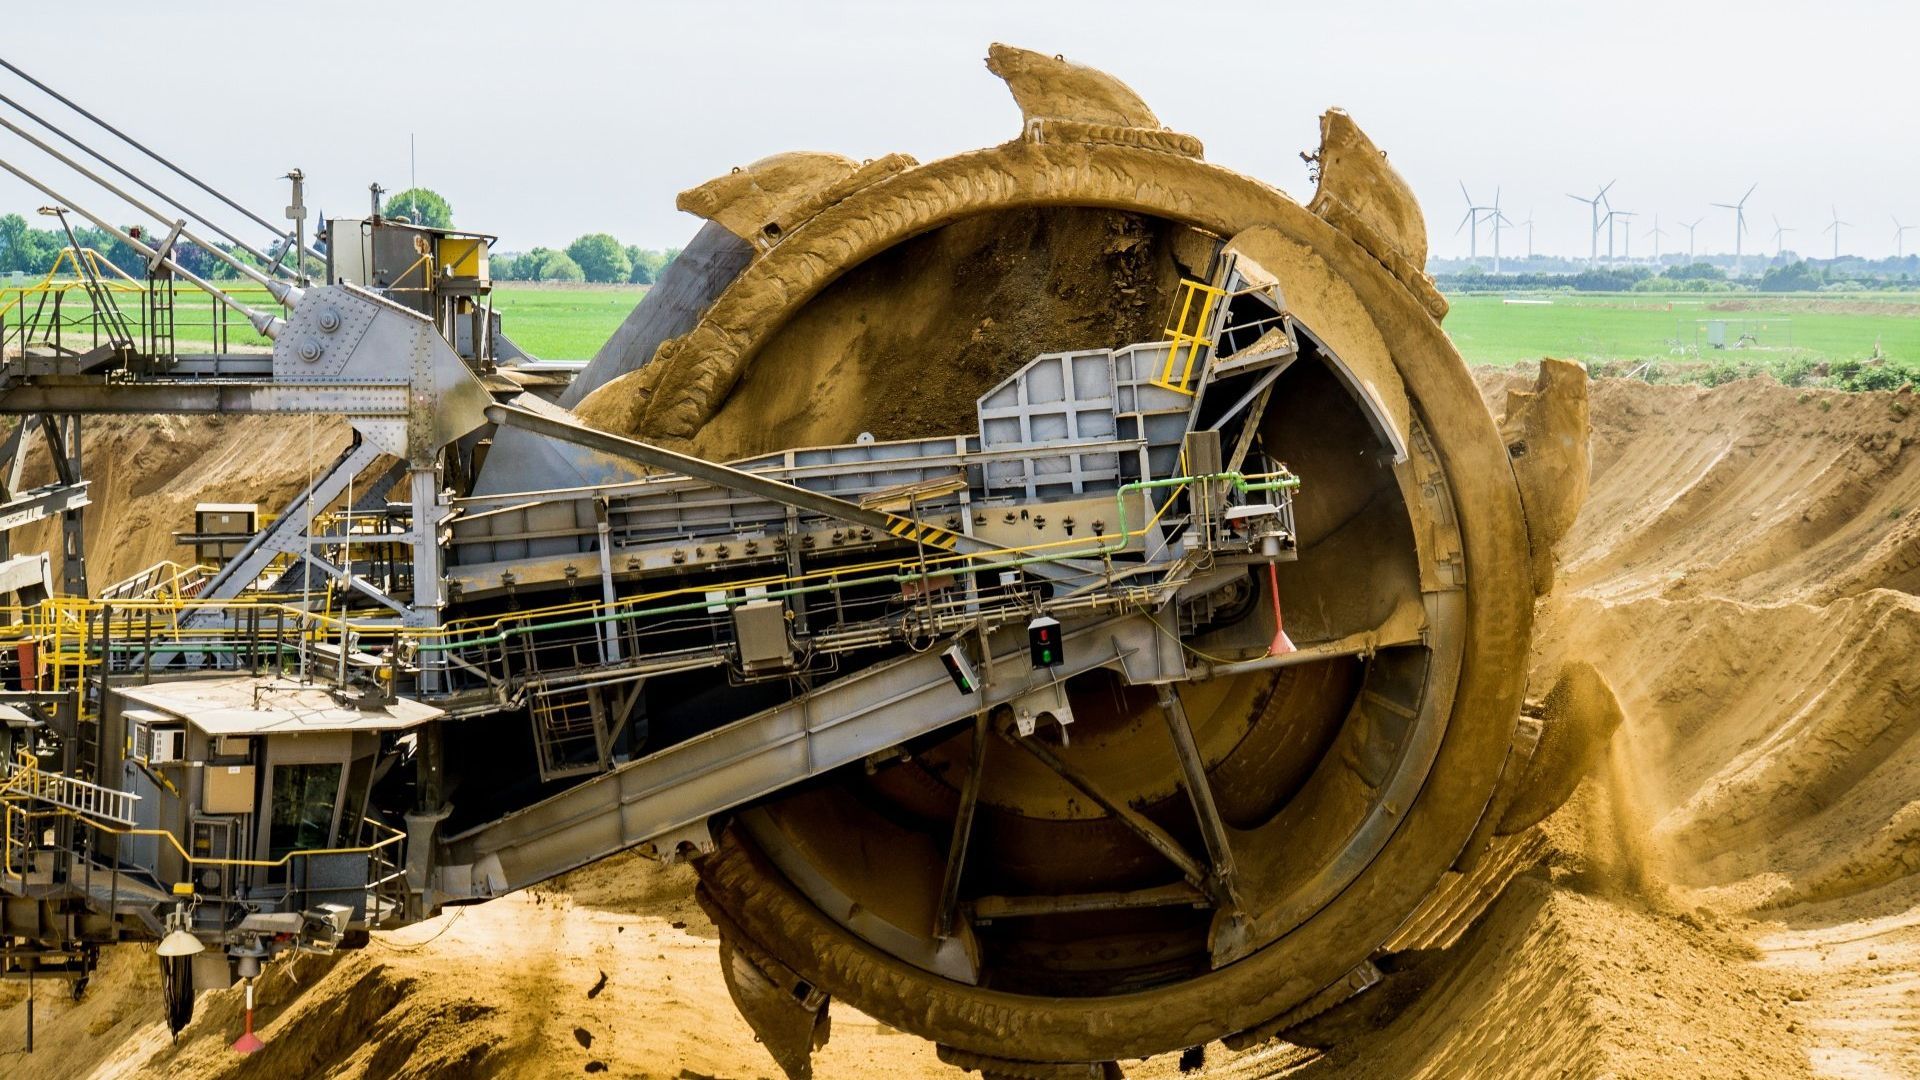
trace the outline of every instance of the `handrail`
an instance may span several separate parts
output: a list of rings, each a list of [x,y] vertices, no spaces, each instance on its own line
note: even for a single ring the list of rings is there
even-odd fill
[[[810,571],[803,574],[748,578],[727,586],[725,597],[713,598],[711,584],[690,585],[623,597],[613,602],[585,600],[449,622],[438,627],[407,627],[358,621],[350,615],[318,613],[289,604],[246,597],[222,600],[179,597],[99,600],[58,596],[27,607],[0,607],[16,616],[15,624],[0,626],[0,642],[54,637],[56,647],[44,658],[57,666],[97,666],[98,657],[78,656],[63,648],[69,638],[87,640],[89,618],[108,608],[116,615],[208,609],[269,612],[284,618],[290,632],[307,639],[366,638],[412,643],[422,651],[438,652],[500,644],[512,638],[545,630],[608,624],[745,602],[737,593],[747,588],[766,588],[752,599],[807,595],[858,585],[914,583],[958,573],[985,572],[1065,559],[1100,558],[1116,553],[1159,521],[1172,503],[1170,499],[1138,529],[1128,526],[1127,497],[1137,491],[1181,487],[1200,481],[1225,482],[1243,493],[1297,489],[1300,479],[1284,471],[1262,474],[1224,473],[1133,482],[1122,486],[1114,494],[1119,529],[1092,545],[1080,540],[1050,541],[973,554],[944,553],[923,560],[907,557]],[[193,640],[227,636],[226,627],[199,631],[175,630],[181,648],[212,652],[219,649]],[[655,603],[685,597],[682,603]],[[1050,550],[1079,544],[1069,551]]]
[[[79,812],[86,812],[90,808],[112,819],[129,825],[133,824],[133,803],[139,800],[138,795],[56,772],[49,772],[40,768],[37,758],[22,748],[17,761],[4,762],[7,783],[0,785],[0,800],[34,799]]]
[[[91,269],[108,293],[134,294],[150,299],[129,313],[128,321],[143,335],[162,334],[170,345],[208,346],[215,354],[225,353],[232,330],[226,308],[216,299],[211,313],[203,320],[197,314],[183,321],[179,314],[198,309],[173,298],[171,294],[133,277],[92,248],[81,248],[82,258],[74,257],[70,246],[64,249],[52,267],[35,283],[19,286],[0,286],[0,335],[24,348],[35,341],[57,340],[61,328],[78,332],[100,320],[102,312],[94,307],[84,270]],[[271,298],[267,290],[242,284],[227,291],[239,299]],[[60,306],[67,294],[78,289],[82,294],[61,310]],[[161,318],[157,300],[165,297],[165,319]],[[45,297],[53,297],[54,311],[45,311]],[[31,309],[26,305],[37,296],[43,298],[39,306]],[[52,331],[54,338],[29,338]],[[62,270],[71,266],[71,275],[62,277]]]
[[[141,293],[147,292],[147,288],[93,248],[81,248],[77,256],[72,245],[62,248],[56,255],[54,263],[38,283],[21,288],[0,290],[0,293],[15,292],[14,300],[0,305],[0,315],[23,303],[28,296],[57,292],[62,293],[86,288],[85,276],[81,271],[82,260],[98,277],[103,266],[120,281],[105,280],[101,283],[110,291]],[[75,277],[54,286],[54,279],[59,276],[61,263],[73,262]]]
[[[71,817],[90,827],[118,836],[150,836],[164,838],[189,866],[216,866],[274,868],[288,865],[292,859],[325,856],[371,854],[405,842],[407,834],[372,818],[365,818],[362,823],[392,834],[374,844],[355,847],[294,850],[275,860],[241,859],[191,855],[173,833],[160,829],[121,826],[100,820],[70,809],[60,808],[41,812],[23,811],[28,821],[47,818]]]

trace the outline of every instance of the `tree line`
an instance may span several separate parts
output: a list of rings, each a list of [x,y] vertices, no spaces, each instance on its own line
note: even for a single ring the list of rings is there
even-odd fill
[[[609,233],[593,233],[581,236],[563,249],[534,248],[524,253],[496,252],[490,256],[490,272],[494,280],[651,284],[677,256],[680,249],[653,250],[622,244]],[[58,227],[36,228],[20,213],[0,215],[0,272],[41,276],[53,269],[61,251],[70,245],[66,231]],[[452,228],[452,207],[442,195],[422,187],[393,194],[382,207],[383,216],[438,228]],[[107,261],[134,279],[144,279],[147,269],[145,257],[106,230],[75,224],[74,237],[80,247],[95,250]],[[218,257],[183,240],[174,247],[173,256],[187,271],[210,280],[233,279],[239,273]],[[252,266],[260,261],[229,245],[218,245],[221,250]],[[123,230],[150,244],[158,241],[140,234],[137,226],[123,226]],[[279,257],[278,245],[265,249],[270,256]]]
[[[53,269],[62,251],[71,245],[66,231],[59,228],[35,228],[19,213],[0,215],[0,274],[43,276]],[[146,257],[105,229],[75,225],[73,238],[82,249],[91,249],[134,280],[144,280],[147,273]],[[207,280],[234,279],[240,275],[233,267],[198,246],[183,240],[175,244],[171,255],[184,269]],[[259,265],[258,260],[225,244],[220,248],[246,264]],[[136,225],[121,228],[144,243],[157,244],[160,238],[142,235]],[[73,272],[71,263],[60,266],[63,272]]]
[[[496,280],[651,284],[680,253],[678,247],[659,251],[624,245],[608,233],[592,233],[580,237],[561,250],[536,247],[524,253],[493,253],[490,257],[491,277]]]

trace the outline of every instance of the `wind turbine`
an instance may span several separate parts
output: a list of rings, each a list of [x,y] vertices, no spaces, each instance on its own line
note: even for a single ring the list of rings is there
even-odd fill
[[[1661,259],[1660,240],[1668,233],[1660,227],[1659,214],[1655,214],[1653,227],[1646,236],[1654,240],[1653,260],[1657,267]]]
[[[1736,204],[1715,203],[1711,205],[1721,208],[1733,209],[1736,214],[1735,277],[1739,276],[1743,270],[1742,239],[1747,230],[1744,218],[1744,205],[1757,186],[1757,181]]]
[[[1462,180],[1460,187],[1467,204],[1467,211],[1456,231],[1456,237],[1462,229],[1471,225],[1469,261],[1477,260],[1477,237],[1482,215],[1495,209],[1478,205],[1471,197]]]
[[[1614,261],[1615,253],[1615,219],[1629,219],[1634,215],[1630,212],[1617,211],[1611,208],[1609,202],[1607,212],[1602,216],[1601,220],[1606,229],[1608,238],[1608,259],[1609,265]]]
[[[1609,217],[1618,217],[1622,223],[1621,231],[1623,248],[1622,253],[1622,260],[1631,263],[1631,220],[1638,213],[1629,211],[1610,212]],[[1610,258],[1611,256],[1611,225],[1610,228]]]
[[[1606,202],[1606,193],[1617,180],[1615,180],[1600,188],[1594,197],[1589,198],[1569,193],[1569,198],[1589,205],[1591,213],[1590,238],[1590,265],[1598,262],[1598,238],[1601,226],[1600,206]]]
[[[1773,238],[1776,243],[1776,258],[1780,257],[1783,252],[1783,246],[1782,239],[1785,233],[1797,231],[1793,228],[1782,226],[1775,214],[1773,220],[1776,227],[1773,234]]]
[[[1530,210],[1528,218],[1516,227],[1526,228],[1527,236],[1527,248],[1528,252],[1527,256],[1530,262],[1534,255],[1533,244],[1533,236],[1534,220]]]
[[[1695,261],[1695,231],[1698,225],[1704,221],[1704,216],[1684,225],[1689,230],[1689,246],[1688,250],[1689,266]]]
[[[1496,196],[1488,219],[1493,237],[1494,251],[1493,273],[1497,275],[1501,272],[1501,256],[1500,235],[1503,227],[1510,227],[1512,223],[1500,209],[1500,189],[1496,186]]]
[[[1903,225],[1895,215],[1892,219],[1895,226],[1896,252],[1896,258],[1904,258],[1903,240],[1905,231],[1920,229],[1920,226],[1910,225]]]
[[[1829,225],[1822,231],[1829,231],[1833,233],[1834,243],[1834,253],[1833,258],[1837,261],[1840,257],[1840,236],[1842,227],[1851,225],[1838,218],[1836,206],[1830,206],[1832,214],[1832,219]]]

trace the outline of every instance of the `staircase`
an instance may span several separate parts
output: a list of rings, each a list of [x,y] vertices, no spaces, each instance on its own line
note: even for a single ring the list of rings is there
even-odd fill
[[[29,799],[71,811],[94,820],[129,827],[135,826],[134,803],[140,797],[130,792],[120,791],[57,773],[42,771],[35,762],[5,762],[0,778],[0,797],[8,800]]]

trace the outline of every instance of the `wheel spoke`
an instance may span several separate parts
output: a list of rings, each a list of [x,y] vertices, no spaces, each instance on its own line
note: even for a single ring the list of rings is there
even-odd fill
[[[1185,850],[1174,837],[1133,808],[1102,793],[1090,779],[1034,738],[1023,737],[1007,729],[999,729],[1001,738],[1033,755],[1070,785],[1080,791],[1176,866],[1188,882],[1211,894],[1210,877],[1206,869]]]
[[[1161,685],[1159,689],[1159,703],[1171,735],[1189,799],[1194,808],[1213,873],[1204,888],[1216,898],[1222,908],[1237,912],[1240,906],[1235,865],[1228,839],[1228,830],[1220,815],[1183,705],[1169,686]]]
[[[935,934],[942,939],[952,936],[958,908],[958,896],[981,786],[986,746],[989,738],[989,724],[985,713],[976,718],[967,773],[960,792],[936,914]]]
[[[1036,896],[980,896],[970,903],[970,908],[976,921],[1058,914],[1176,906],[1204,906],[1211,903],[1211,898],[1199,888],[1184,882],[1162,886],[1126,891]]]

